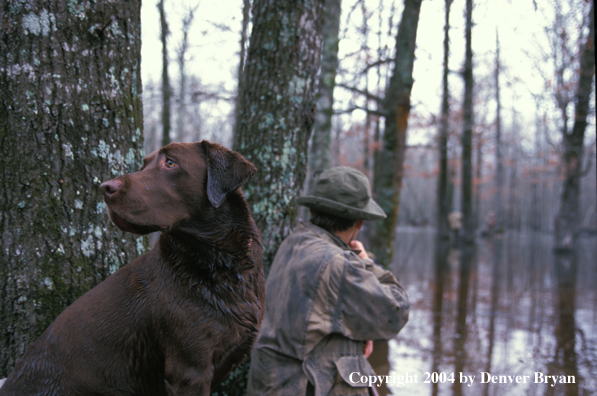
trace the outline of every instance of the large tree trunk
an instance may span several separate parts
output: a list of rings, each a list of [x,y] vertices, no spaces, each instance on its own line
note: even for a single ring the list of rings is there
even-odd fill
[[[473,65],[472,60],[473,56],[472,51],[472,20],[473,0],[467,0],[466,5],[466,28],[465,32],[466,42],[466,46],[465,63],[463,73],[465,86],[463,112],[462,157],[462,183],[461,208],[463,223],[462,236],[463,242],[470,243],[474,241],[474,236],[475,232],[474,225],[473,207],[472,186],[472,145],[473,123]]]
[[[101,182],[137,168],[140,164],[143,146],[140,65],[140,1],[119,2],[103,1],[76,3],[61,1],[7,0],[2,3],[0,14],[0,143],[1,150],[0,227],[1,239],[0,282],[0,379],[8,374],[29,343],[35,340],[62,310],[117,269],[143,252],[146,246],[145,238],[123,233],[110,224],[98,186]]]
[[[405,6],[396,39],[396,52],[394,68],[384,100],[384,110],[386,114],[382,148],[379,154],[374,177],[374,193],[375,199],[387,215],[387,218],[378,222],[371,222],[370,238],[371,248],[380,264],[387,266],[391,262],[396,223],[399,210],[399,199],[402,181],[404,159],[406,148],[406,135],[411,105],[410,96],[413,84],[412,72],[413,72],[416,36],[422,0],[405,0]]]
[[[450,234],[448,219],[450,209],[451,197],[448,196],[449,190],[448,151],[449,125],[449,116],[450,112],[449,99],[449,83],[448,79],[449,75],[449,33],[450,25],[449,21],[450,9],[453,0],[445,0],[444,48],[443,68],[442,79],[442,98],[440,122],[440,128],[438,141],[439,161],[439,171],[437,193],[437,209],[438,235],[443,239],[449,238]]]
[[[336,74],[338,65],[339,31],[341,8],[341,0],[326,0],[324,8],[324,16],[322,29],[323,45],[321,67],[319,78],[318,90],[316,97],[317,112],[313,129],[313,134],[310,147],[308,163],[309,174],[307,176],[309,192],[313,187],[314,179],[311,174],[315,171],[329,169],[331,162],[331,138],[332,132],[333,98]]]
[[[579,77],[575,98],[575,118],[572,132],[563,131],[563,143],[564,147],[563,166],[565,173],[561,197],[560,208],[556,218],[555,233],[555,247],[560,250],[573,249],[580,229],[580,217],[579,213],[580,203],[580,182],[585,130],[587,125],[587,121],[590,99],[593,87],[593,78],[595,73],[594,24],[594,2],[591,2],[591,8],[589,16],[589,33],[581,50]]]
[[[297,209],[294,200],[301,190],[305,179],[308,143],[314,121],[315,111],[314,98],[317,72],[319,68],[321,55],[321,24],[323,9],[322,0],[300,0],[289,2],[266,0],[256,0],[253,5],[253,28],[240,93],[240,105],[235,134],[235,148],[257,167],[258,172],[243,189],[252,210],[253,217],[262,233],[264,248],[263,263],[267,274],[279,245],[288,234],[295,221]],[[212,395],[245,395],[247,369],[246,365],[235,370],[225,382],[213,390]]]
[[[294,200],[301,190],[305,175],[307,160],[307,147],[314,121],[316,109],[314,101],[316,76],[320,64],[322,0],[305,0],[287,3],[262,0],[253,2],[253,27],[244,75],[243,90],[240,94],[241,105],[237,124],[238,146],[234,148],[257,166],[258,174],[254,176],[244,189],[247,198],[252,207],[254,218],[263,235],[264,247],[264,262],[267,270],[279,245],[288,233],[295,219],[296,207]]]

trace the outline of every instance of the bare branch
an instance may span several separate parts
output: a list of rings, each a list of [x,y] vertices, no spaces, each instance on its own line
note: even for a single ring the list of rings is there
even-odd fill
[[[223,94],[212,92],[198,90],[191,93],[192,101],[196,101],[200,99],[217,100],[232,101],[236,100],[236,96],[229,94]]]
[[[434,145],[428,144],[418,144],[416,145],[407,145],[407,149],[434,149],[438,148]]]
[[[366,112],[369,114],[385,117],[389,116],[388,115],[387,113],[381,110],[377,109],[370,109],[363,107],[358,106],[354,106],[347,109],[341,110],[335,110],[334,115],[351,113],[356,110],[361,110]]]
[[[335,86],[346,89],[353,92],[360,94],[366,97],[367,99],[372,100],[377,104],[380,105],[383,103],[383,99],[378,96],[374,95],[369,92],[364,91],[358,88],[341,83],[339,83]]]
[[[361,72],[361,74],[365,74],[366,72],[372,68],[373,68],[386,64],[394,62],[395,59],[393,58],[389,58],[385,59],[380,59],[377,61],[366,65]]]
[[[210,25],[219,30],[223,32],[235,32],[230,26],[223,23],[216,22],[214,21],[206,20],[205,22]]]

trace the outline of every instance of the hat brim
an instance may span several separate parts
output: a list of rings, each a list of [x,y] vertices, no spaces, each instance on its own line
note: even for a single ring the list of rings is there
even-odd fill
[[[380,220],[386,218],[387,216],[378,204],[372,199],[370,199],[367,205],[362,209],[352,207],[324,198],[313,196],[303,196],[296,199],[297,203],[311,209],[343,218],[347,219],[362,220]]]

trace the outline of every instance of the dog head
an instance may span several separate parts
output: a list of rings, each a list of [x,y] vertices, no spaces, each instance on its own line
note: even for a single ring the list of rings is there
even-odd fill
[[[144,158],[144,164],[140,172],[124,175],[101,184],[100,188],[108,208],[110,219],[121,230],[139,234],[162,230],[167,230],[184,221],[197,216],[208,206],[219,208],[226,199],[227,195],[242,186],[256,171],[255,166],[246,160],[241,155],[218,144],[203,141],[196,143],[173,143],[161,148]]]

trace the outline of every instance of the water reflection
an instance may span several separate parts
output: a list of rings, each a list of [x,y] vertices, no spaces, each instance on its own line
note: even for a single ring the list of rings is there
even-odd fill
[[[465,245],[461,250],[457,307],[455,333],[453,339],[453,348],[455,353],[454,372],[460,373],[465,371],[465,364],[467,360],[467,356],[465,348],[468,334],[467,321],[469,310],[469,287],[472,270],[473,260],[475,252],[475,247],[471,245]],[[458,396],[463,395],[462,385],[464,381],[458,380],[453,380],[453,395]],[[434,312],[438,317],[444,313],[440,312]],[[432,383],[435,381],[431,378]]]
[[[433,292],[433,304],[432,308],[433,326],[433,348],[431,372],[440,372],[440,364],[442,356],[442,310],[444,299],[444,289],[448,277],[446,276],[449,272],[450,242],[442,238],[437,238],[434,258],[435,266],[435,274]],[[437,396],[439,383],[432,383],[432,395]]]
[[[398,231],[395,250],[397,256],[392,269],[408,290],[412,308],[409,322],[397,339],[390,342],[389,354],[393,376],[417,375],[417,383],[388,384],[393,394],[424,395],[538,395],[587,395],[597,391],[597,265],[597,238],[582,239],[577,253],[554,255],[551,249],[551,235],[531,233],[510,233],[499,238],[479,240],[477,246],[457,249],[445,242],[436,241],[433,229],[403,228]]]
[[[561,375],[578,377],[578,373],[576,349],[576,323],[575,319],[576,303],[576,288],[577,266],[578,259],[576,251],[570,252],[561,252],[555,255],[555,272],[557,281],[558,299],[558,324],[555,328],[556,348],[554,357],[551,363],[551,372],[556,375]],[[578,383],[573,383],[568,386],[567,396],[575,396],[579,394]]]

